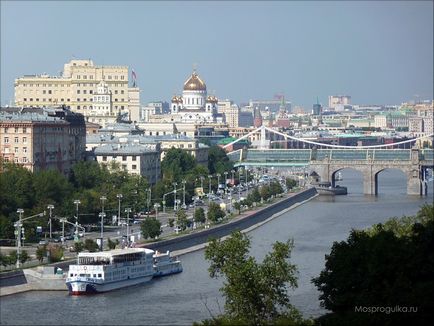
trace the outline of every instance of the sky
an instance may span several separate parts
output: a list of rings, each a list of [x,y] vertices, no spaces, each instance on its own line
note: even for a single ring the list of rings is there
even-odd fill
[[[214,92],[219,99],[230,99],[239,104],[254,100],[270,100],[277,94],[284,94],[286,99],[309,110],[318,97],[321,103],[327,104],[329,95],[343,94],[350,95],[354,104],[396,104],[415,99],[433,99],[433,1],[427,1],[303,1],[255,1],[251,2],[207,1],[156,2],[144,1],[1,1],[0,103],[4,105],[14,101],[14,79],[26,74],[43,74],[58,75],[65,63],[72,59],[92,59],[96,65],[125,65],[135,70],[143,104],[153,101],[169,101],[175,93],[181,93],[183,85],[196,63],[198,73],[207,85],[208,92]]]

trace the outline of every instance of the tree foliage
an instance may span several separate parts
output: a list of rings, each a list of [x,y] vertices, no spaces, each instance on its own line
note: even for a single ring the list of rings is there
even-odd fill
[[[204,209],[201,207],[197,208],[196,207],[194,214],[194,221],[198,223],[204,223],[206,219]]]
[[[209,148],[208,159],[208,167],[209,173],[213,174],[218,173],[222,174],[226,171],[228,171],[232,170],[233,166],[233,164],[229,159],[226,154],[226,153],[221,147],[217,146],[212,146]]]
[[[225,281],[221,291],[225,298],[225,316],[219,316],[220,320],[226,320],[228,324],[255,325],[273,324],[280,318],[288,318],[295,323],[301,322],[301,317],[294,307],[290,304],[288,289],[297,287],[296,266],[288,262],[293,246],[292,241],[274,243],[272,251],[266,255],[262,263],[258,263],[254,258],[248,255],[250,247],[250,239],[244,234],[237,231],[224,241],[213,239],[205,250],[205,258],[210,262],[209,273],[212,278],[224,277]]]
[[[196,165],[194,157],[189,154],[181,149],[171,148],[166,153],[161,164],[161,169],[163,174],[163,178],[169,180],[172,182],[178,181],[177,182],[181,181],[182,176],[183,176],[189,171],[193,169]]]
[[[184,209],[179,209],[176,214],[177,220],[177,225],[182,231],[186,230],[186,229],[188,225],[187,215]]]
[[[433,318],[434,302],[432,295],[434,291],[434,220],[432,216],[433,206],[425,206],[416,217],[390,220],[384,224],[379,224],[365,231],[351,231],[348,240],[334,243],[330,254],[326,256],[326,263],[325,268],[313,282],[321,293],[320,298],[322,306],[332,311],[332,314],[324,316],[321,321],[324,325],[333,324],[353,324],[362,319],[364,324],[421,324],[428,323]],[[397,306],[406,307],[418,307],[418,312],[414,314],[366,314],[370,316],[355,312],[355,307],[393,307]],[[410,228],[410,220],[414,220]]]
[[[84,249],[88,250],[90,252],[96,252],[99,248],[98,244],[92,239],[86,239],[84,243]]]
[[[209,221],[216,222],[221,219],[225,216],[225,214],[221,208],[220,205],[214,202],[210,202],[208,209],[207,216]]]
[[[157,219],[153,217],[146,217],[143,221],[140,226],[142,235],[145,239],[158,237],[162,232],[161,227],[161,222]]]

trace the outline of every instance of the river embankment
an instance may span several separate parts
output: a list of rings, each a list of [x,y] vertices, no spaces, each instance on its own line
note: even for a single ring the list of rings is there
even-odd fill
[[[214,226],[210,228],[151,243],[142,244],[141,247],[144,247],[162,252],[169,250],[173,255],[180,256],[204,248],[211,238],[223,238],[238,230],[244,232],[248,232],[263,225],[263,224],[317,196],[317,192],[313,187],[296,193],[289,193],[278,199],[274,203],[244,212],[225,223]],[[26,270],[11,272],[0,276],[0,296],[10,295],[23,292],[35,290],[67,290],[65,286],[63,289],[64,280],[57,276],[53,278],[48,277],[31,269]],[[67,270],[69,265],[76,260],[70,260],[57,263],[50,265]]]

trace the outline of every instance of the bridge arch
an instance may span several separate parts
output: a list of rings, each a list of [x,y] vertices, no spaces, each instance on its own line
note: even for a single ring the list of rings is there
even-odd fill
[[[360,192],[363,192],[364,175],[364,171],[363,170],[356,167],[341,167],[336,169],[331,173],[331,177],[330,181],[333,187],[337,186],[338,178],[338,174],[345,171],[348,172],[352,172],[353,175],[355,180],[354,181],[359,183],[359,186],[356,185],[356,183],[350,185],[347,183],[345,183],[345,179],[349,176],[344,176],[343,184],[341,185],[348,187],[349,191],[350,192],[354,192],[354,189],[357,189],[356,193],[360,188]]]
[[[379,189],[381,188],[380,181],[380,175],[384,175],[389,172],[393,173],[395,178],[402,179],[402,185],[404,189],[404,194],[408,186],[407,184],[409,179],[408,172],[403,170],[404,169],[393,167],[387,167],[376,171],[374,177],[374,183],[375,195],[379,195]]]

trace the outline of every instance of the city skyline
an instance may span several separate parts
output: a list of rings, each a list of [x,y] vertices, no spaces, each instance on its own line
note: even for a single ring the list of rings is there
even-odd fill
[[[305,3],[293,2],[203,2],[162,3],[148,2],[65,2],[17,2],[1,1],[1,105],[14,103],[14,79],[27,74],[43,74],[58,75],[64,63],[72,59],[92,59],[96,65],[124,65],[135,71],[141,92],[141,104],[156,100],[170,101],[173,94],[180,93],[184,82],[191,73],[194,64],[210,92],[214,92],[219,99],[231,99],[238,103],[259,99],[271,99],[277,94],[284,94],[286,99],[309,110],[317,98],[326,106],[329,95],[349,94],[355,104],[397,104],[410,99],[433,99],[433,21],[433,2],[309,2]]]

